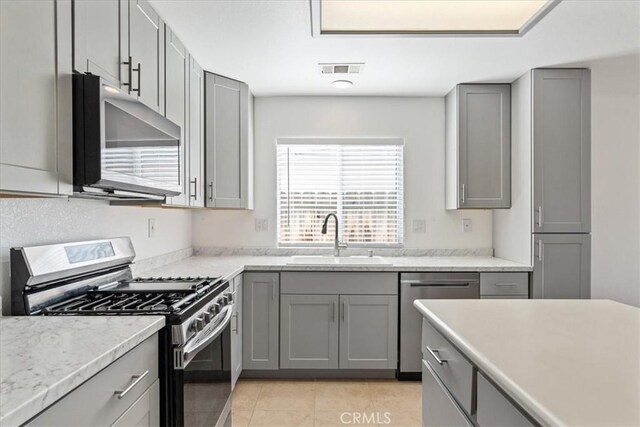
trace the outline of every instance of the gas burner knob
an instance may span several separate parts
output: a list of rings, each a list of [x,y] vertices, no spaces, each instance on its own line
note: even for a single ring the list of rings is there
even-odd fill
[[[227,295],[227,299],[229,302],[233,302],[234,300],[233,293],[230,292],[225,295]]]
[[[210,323],[212,319],[212,315],[208,312],[204,312],[202,318],[203,316],[204,323],[206,324]]]
[[[229,299],[228,295],[225,294],[220,297],[220,300],[221,304],[225,306],[229,304]]]
[[[220,311],[220,305],[217,303],[213,303],[209,308],[209,313],[214,316],[218,314]]]
[[[204,319],[200,317],[198,317],[192,322],[191,327],[191,328],[195,333],[202,331],[202,330],[204,327],[205,326]]]

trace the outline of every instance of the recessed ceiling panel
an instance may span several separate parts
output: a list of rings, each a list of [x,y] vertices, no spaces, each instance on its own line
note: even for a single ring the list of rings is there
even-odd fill
[[[482,34],[507,34],[518,35],[523,33],[542,17],[558,0],[312,0],[313,13],[320,15],[313,18],[314,24],[319,25],[320,35],[339,34],[347,35],[376,34]]]

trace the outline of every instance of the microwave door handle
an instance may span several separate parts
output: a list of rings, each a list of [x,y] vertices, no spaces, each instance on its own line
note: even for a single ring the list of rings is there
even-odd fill
[[[233,305],[230,305],[224,308],[226,311],[224,319],[207,337],[203,339],[197,344],[192,348],[188,348],[188,343],[185,347],[183,351],[183,361],[184,359],[183,367],[186,367],[200,350],[207,346],[219,336],[225,328],[229,325],[233,310],[232,311]]]

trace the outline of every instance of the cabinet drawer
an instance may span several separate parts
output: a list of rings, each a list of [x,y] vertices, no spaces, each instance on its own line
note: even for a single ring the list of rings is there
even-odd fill
[[[528,273],[525,272],[519,273],[480,273],[480,293],[482,296],[487,295],[521,295],[528,296],[529,282],[528,277]]]
[[[473,367],[456,349],[425,320],[423,320],[422,345],[423,359],[427,361],[439,378],[459,404],[469,415],[471,413],[472,401],[473,375]]]
[[[108,426],[115,422],[158,378],[158,335],[156,334],[143,342],[74,390],[30,422],[28,426]],[[133,385],[136,380],[140,380],[119,399],[116,391],[122,391]],[[133,377],[145,374],[141,379]]]
[[[365,295],[369,294],[392,295],[397,295],[398,291],[398,274],[394,273],[374,272],[375,273],[343,272],[338,273],[330,272],[285,272],[281,274],[281,293],[286,294],[322,294],[341,295],[348,294]]]
[[[467,426],[471,427],[473,425],[434,373],[429,363],[424,360],[422,362],[422,410],[423,426]]]
[[[532,426],[533,424],[499,391],[481,374],[478,374],[477,395],[477,410],[476,419],[479,426],[507,426],[511,427]]]

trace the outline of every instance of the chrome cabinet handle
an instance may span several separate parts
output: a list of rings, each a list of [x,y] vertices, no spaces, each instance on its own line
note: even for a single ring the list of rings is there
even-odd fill
[[[345,322],[345,318],[346,306],[345,302],[342,302],[341,307],[342,305],[341,314],[341,321],[344,322]]]
[[[543,260],[543,248],[542,241],[540,240],[537,241],[538,249],[538,259],[541,263]]]
[[[138,63],[138,67],[136,68],[134,68],[131,70],[138,73],[138,77],[137,81],[138,85],[137,89],[133,89],[132,84],[130,90],[136,92],[137,92],[139,98],[141,95],[141,63]]]
[[[132,382],[132,383],[123,390],[117,390],[113,393],[118,396],[116,398],[121,399],[125,397],[125,395],[129,393],[137,384],[141,382],[144,377],[149,373],[149,369],[142,374],[140,375],[134,375],[130,378],[135,381]]]
[[[438,357],[437,353],[439,353],[439,350],[433,350],[428,346],[426,346],[426,349],[436,361],[439,365],[442,365],[447,363],[449,362],[445,359],[441,359],[440,357]]]
[[[193,201],[197,201],[197,177],[196,177],[189,183],[194,185],[194,191],[192,195],[189,196],[195,200]]]
[[[332,318],[333,322],[337,322],[337,301],[334,301],[332,304]]]
[[[496,283],[493,285],[500,287],[508,287],[517,286],[520,284],[516,283]]]
[[[233,316],[235,321],[235,325],[233,330],[231,331],[234,332],[237,336],[238,334],[238,314],[237,312],[233,314]]]
[[[128,92],[130,95],[132,88],[131,89],[132,75],[132,58],[133,57],[129,56],[127,61],[123,62],[123,64],[128,66],[127,69],[127,74],[128,78],[126,83],[122,83],[123,86],[127,86],[128,88]]]
[[[276,298],[276,286],[275,279],[272,279],[272,299],[275,300]]]
[[[211,181],[208,186],[209,188],[209,200],[212,201],[213,199],[213,181]]]
[[[461,190],[462,195],[462,199],[461,203],[464,204],[465,202],[465,185],[463,182]]]
[[[543,210],[542,206],[538,206],[536,209],[537,213],[537,222],[538,228],[542,228],[543,226]]]

